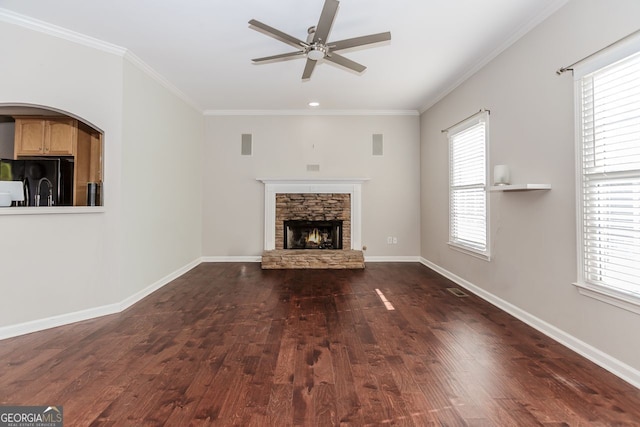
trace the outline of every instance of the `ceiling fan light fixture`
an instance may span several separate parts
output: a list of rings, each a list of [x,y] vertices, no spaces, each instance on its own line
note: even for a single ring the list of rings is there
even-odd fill
[[[315,60],[317,60],[316,61],[325,57],[327,53],[327,47],[322,45],[314,44],[316,45],[311,45],[307,54],[308,59]]]

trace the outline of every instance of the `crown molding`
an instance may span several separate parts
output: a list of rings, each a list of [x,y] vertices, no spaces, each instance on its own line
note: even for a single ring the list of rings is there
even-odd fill
[[[419,110],[309,110],[301,109],[299,110],[204,110],[204,116],[419,116]]]
[[[202,108],[195,102],[163,76],[132,52],[127,49],[122,58],[124,58],[154,80],[171,92],[199,113],[203,112]]]
[[[460,85],[470,78],[481,69],[493,60],[504,51],[517,42],[521,38],[553,14],[570,0],[556,0],[536,16],[520,27],[499,46],[486,56],[482,58],[472,66],[462,75],[449,86],[434,97],[429,99],[429,102],[423,105],[419,110],[420,115],[425,112],[456,89]]]
[[[16,25],[39,32],[99,50],[116,55],[122,56],[126,53],[126,49],[120,46],[110,43],[49,23],[24,15],[19,14],[0,7],[0,21]]]
[[[206,116],[419,116],[420,112],[416,110],[285,110],[204,110],[193,100],[171,83],[164,77],[127,48],[110,43],[43,21],[2,8],[0,8],[0,21],[15,25],[98,50],[119,56],[128,61],[179,98],[192,108]]]
[[[127,60],[151,78],[157,82],[198,112],[202,114],[202,109],[196,103],[159,73],[129,50],[123,47],[94,38],[71,30],[5,9],[0,8],[0,21],[6,22],[12,24],[88,47],[121,57]]]

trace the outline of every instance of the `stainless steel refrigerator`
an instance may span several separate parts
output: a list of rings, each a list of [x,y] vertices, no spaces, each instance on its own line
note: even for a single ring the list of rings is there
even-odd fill
[[[6,159],[0,159],[0,168],[3,172],[2,180],[22,181],[25,194],[25,201],[22,205],[31,206],[46,206],[50,203],[54,206],[73,206],[73,177],[74,163],[72,158],[56,158],[35,157],[27,159],[16,160]]]

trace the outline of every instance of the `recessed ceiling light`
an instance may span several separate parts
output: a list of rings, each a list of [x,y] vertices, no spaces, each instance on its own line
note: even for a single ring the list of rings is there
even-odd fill
[[[311,107],[317,107],[321,104],[320,103],[316,101],[312,101],[307,104]]]

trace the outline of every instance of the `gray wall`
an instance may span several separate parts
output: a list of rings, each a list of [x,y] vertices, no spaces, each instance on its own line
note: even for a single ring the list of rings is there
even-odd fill
[[[573,80],[570,72],[558,77],[555,71],[638,29],[640,2],[633,0],[573,0],[507,50],[421,116],[421,186],[421,254],[425,260],[471,284],[517,312],[521,312],[540,327],[565,338],[600,362],[615,358],[611,364],[640,378],[640,341],[630,338],[640,327],[640,315],[580,295],[572,284],[577,276],[575,186]],[[551,192],[491,193],[490,219],[493,259],[488,262],[456,252],[447,246],[448,215],[447,140],[441,130],[480,109],[490,108],[490,164],[509,164],[513,183],[551,183]]]
[[[203,226],[203,257],[258,256],[262,254],[264,243],[264,185],[255,178],[371,178],[362,186],[362,243],[367,246],[366,256],[392,259],[411,257],[415,260],[419,254],[419,119],[418,115],[378,116],[311,116],[260,115],[256,116],[211,116],[206,118],[206,139],[204,151]],[[252,134],[254,151],[251,157],[240,155],[242,133]],[[384,156],[372,156],[372,134],[383,134]],[[320,164],[320,172],[307,172],[306,164]],[[390,245],[386,244],[388,235],[398,237],[398,244]]]

